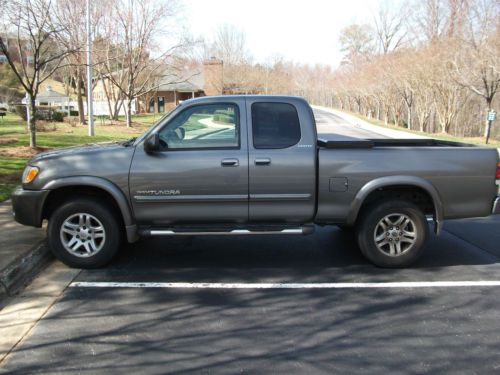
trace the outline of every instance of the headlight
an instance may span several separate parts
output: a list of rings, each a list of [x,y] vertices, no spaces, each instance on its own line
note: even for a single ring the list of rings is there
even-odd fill
[[[32,182],[38,174],[39,172],[39,168],[37,167],[31,166],[27,166],[24,171],[23,174],[22,179],[22,183],[25,184]]]

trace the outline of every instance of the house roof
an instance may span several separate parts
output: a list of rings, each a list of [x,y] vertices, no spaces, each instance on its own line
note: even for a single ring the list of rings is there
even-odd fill
[[[47,91],[42,92],[37,95],[37,99],[41,101],[52,101],[65,100],[65,101],[69,100],[69,97],[65,95],[53,90],[51,86],[48,86],[46,90]]]
[[[40,103],[59,103],[63,104],[69,102],[71,98],[67,96],[58,92],[51,90],[53,89],[49,86],[48,85],[46,91],[39,93],[36,97],[36,101],[37,105]],[[26,105],[26,97],[22,99],[22,103]]]
[[[187,69],[174,76],[170,76],[166,77],[162,83],[158,86],[158,91],[166,91],[189,92],[197,92],[204,91],[204,77],[203,72],[198,70]]]

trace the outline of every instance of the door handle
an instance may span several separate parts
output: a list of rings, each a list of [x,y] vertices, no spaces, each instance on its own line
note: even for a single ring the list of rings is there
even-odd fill
[[[271,164],[271,159],[269,158],[258,158],[256,159],[255,160],[255,165],[259,166],[260,165],[267,165]]]
[[[239,166],[239,160],[235,158],[229,158],[227,159],[223,159],[221,162],[221,166],[226,167],[235,167]]]

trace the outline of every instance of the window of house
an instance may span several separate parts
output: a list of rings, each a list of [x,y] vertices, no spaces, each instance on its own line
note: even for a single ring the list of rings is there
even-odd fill
[[[152,98],[149,100],[149,104],[148,111],[150,113],[154,113],[155,111],[155,110],[154,106],[155,102],[154,98]]]
[[[239,114],[237,106],[233,104],[209,104],[190,107],[181,112],[174,118],[159,132],[160,138],[160,142],[165,149],[229,148],[239,148]]]
[[[297,111],[293,105],[284,103],[254,103],[252,106],[252,124],[253,144],[255,149],[277,149],[290,147],[298,143],[301,137],[300,124]]]

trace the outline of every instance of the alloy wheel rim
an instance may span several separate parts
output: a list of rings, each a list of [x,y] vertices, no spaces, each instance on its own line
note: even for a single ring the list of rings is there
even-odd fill
[[[374,234],[374,241],[379,251],[388,256],[397,257],[403,255],[412,249],[417,240],[418,236],[415,223],[409,216],[399,213],[392,213],[382,218],[375,227]]]
[[[78,257],[85,258],[96,255],[103,247],[106,240],[106,235],[104,227],[100,221],[93,215],[86,213],[77,213],[68,217],[62,224],[60,230],[60,238],[64,248],[71,254]]]

